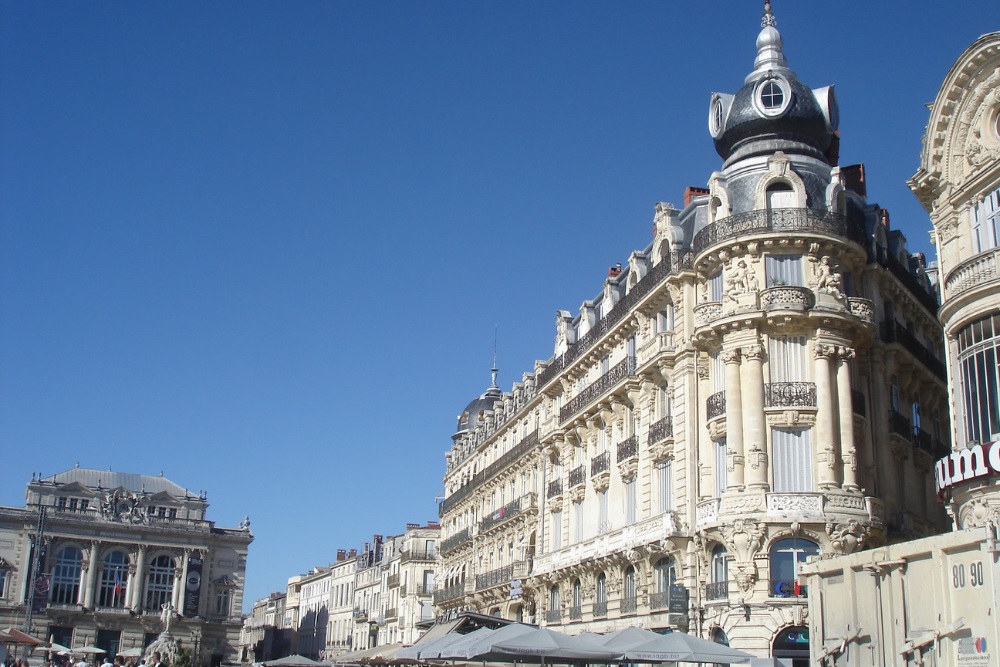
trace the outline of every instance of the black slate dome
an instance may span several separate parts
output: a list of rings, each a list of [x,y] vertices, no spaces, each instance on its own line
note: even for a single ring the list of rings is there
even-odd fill
[[[803,84],[787,65],[782,49],[783,43],[773,15],[767,5],[756,44],[758,52],[752,72],[746,77],[745,84],[735,95],[714,94],[711,101],[709,127],[718,153],[725,161],[735,156],[743,158],[758,154],[772,153],[776,150],[805,153],[822,158],[830,147],[836,134],[837,108],[832,86],[814,90]]]
[[[493,410],[494,405],[501,397],[501,393],[498,387],[492,385],[484,394],[472,400],[459,416],[457,426],[456,433],[460,434],[475,428],[482,415],[487,411]]]

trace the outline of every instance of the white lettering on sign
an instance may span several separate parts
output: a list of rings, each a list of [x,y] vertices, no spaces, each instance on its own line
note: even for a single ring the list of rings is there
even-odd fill
[[[996,442],[978,444],[963,450],[953,452],[948,456],[937,461],[935,468],[935,480],[938,493],[958,483],[969,480],[996,474],[1000,474],[1000,443]]]

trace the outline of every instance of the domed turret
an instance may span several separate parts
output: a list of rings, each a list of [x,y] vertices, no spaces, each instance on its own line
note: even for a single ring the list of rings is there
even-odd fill
[[[788,68],[782,49],[783,43],[769,2],[765,2],[762,29],[757,38],[757,55],[752,72],[746,77],[745,84],[735,95],[714,93],[710,105],[709,126],[718,154],[729,164],[738,159],[781,151],[787,154],[804,154],[823,160],[834,139],[838,123],[836,102],[832,87],[813,90],[799,81],[793,71]]]
[[[502,398],[502,393],[497,384],[497,369],[494,361],[494,366],[491,370],[492,378],[491,386],[481,395],[471,401],[463,411],[458,418],[456,432],[451,439],[456,440],[470,431],[474,430],[487,411],[492,411],[495,404]]]

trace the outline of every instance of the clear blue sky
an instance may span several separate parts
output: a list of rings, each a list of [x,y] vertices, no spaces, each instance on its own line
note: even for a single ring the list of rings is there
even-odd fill
[[[710,93],[736,91],[753,65],[762,2],[271,2],[4,2],[0,4],[0,437],[5,482],[0,504],[20,505],[32,470],[50,475],[77,465],[165,475],[185,487],[208,492],[211,519],[227,527],[249,514],[256,537],[248,563],[248,600],[284,588],[286,577],[333,560],[337,548],[357,547],[375,533],[398,533],[405,523],[435,519],[446,452],[461,408],[488,385],[495,325],[503,389],[552,353],[555,310],[573,310],[598,293],[607,268],[648,243],[655,201],[681,203],[685,185],[703,185],[721,164],[706,129]],[[996,1],[774,2],[790,66],[811,87],[836,84],[842,119],[841,164],[867,163],[870,199],[888,208],[915,250],[930,252],[927,217],[904,183],[916,171],[927,109],[952,62],[978,35],[1000,27]]]

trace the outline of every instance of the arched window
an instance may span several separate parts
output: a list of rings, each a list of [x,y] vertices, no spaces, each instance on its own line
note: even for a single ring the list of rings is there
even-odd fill
[[[728,554],[726,548],[721,545],[716,545],[713,549],[711,555],[711,581],[707,584],[706,595],[707,599],[711,600],[728,599]]]
[[[58,552],[52,573],[51,594],[50,599],[53,604],[74,604],[78,603],[83,558],[82,553],[77,547],[65,547]]]
[[[598,575],[596,581],[595,592],[594,616],[607,616],[607,585],[606,576],[603,572]]]
[[[671,587],[676,584],[676,574],[675,570],[674,559],[670,557],[663,557],[658,560],[654,567],[654,580],[653,585],[654,589],[650,601],[652,608],[657,609],[665,609],[669,607]]]
[[[561,597],[558,585],[552,585],[549,590],[549,607],[546,613],[546,622],[559,622],[561,619]]]
[[[631,565],[624,571],[623,598],[621,602],[621,609],[622,613],[632,613],[636,612],[637,600],[636,575],[635,568]]]
[[[171,601],[173,592],[176,568],[174,559],[166,555],[161,555],[154,559],[150,565],[147,577],[144,609],[151,611],[160,611],[163,605]]]
[[[581,582],[578,578],[574,580],[572,588],[572,601],[570,611],[570,616],[571,620],[576,620],[582,618],[582,599]]]
[[[798,597],[807,595],[806,589],[798,584],[797,575],[799,566],[805,563],[808,557],[819,554],[819,549],[817,544],[809,540],[798,538],[788,538],[776,542],[772,547],[770,553],[770,596],[775,597]]]
[[[767,199],[767,207],[769,211],[774,209],[789,208],[795,207],[796,203],[795,193],[789,184],[780,182],[776,182],[768,186],[766,191]]]
[[[121,608],[126,607],[128,570],[129,562],[128,557],[124,552],[115,550],[105,556],[99,584],[97,606],[102,607],[110,607]]]

